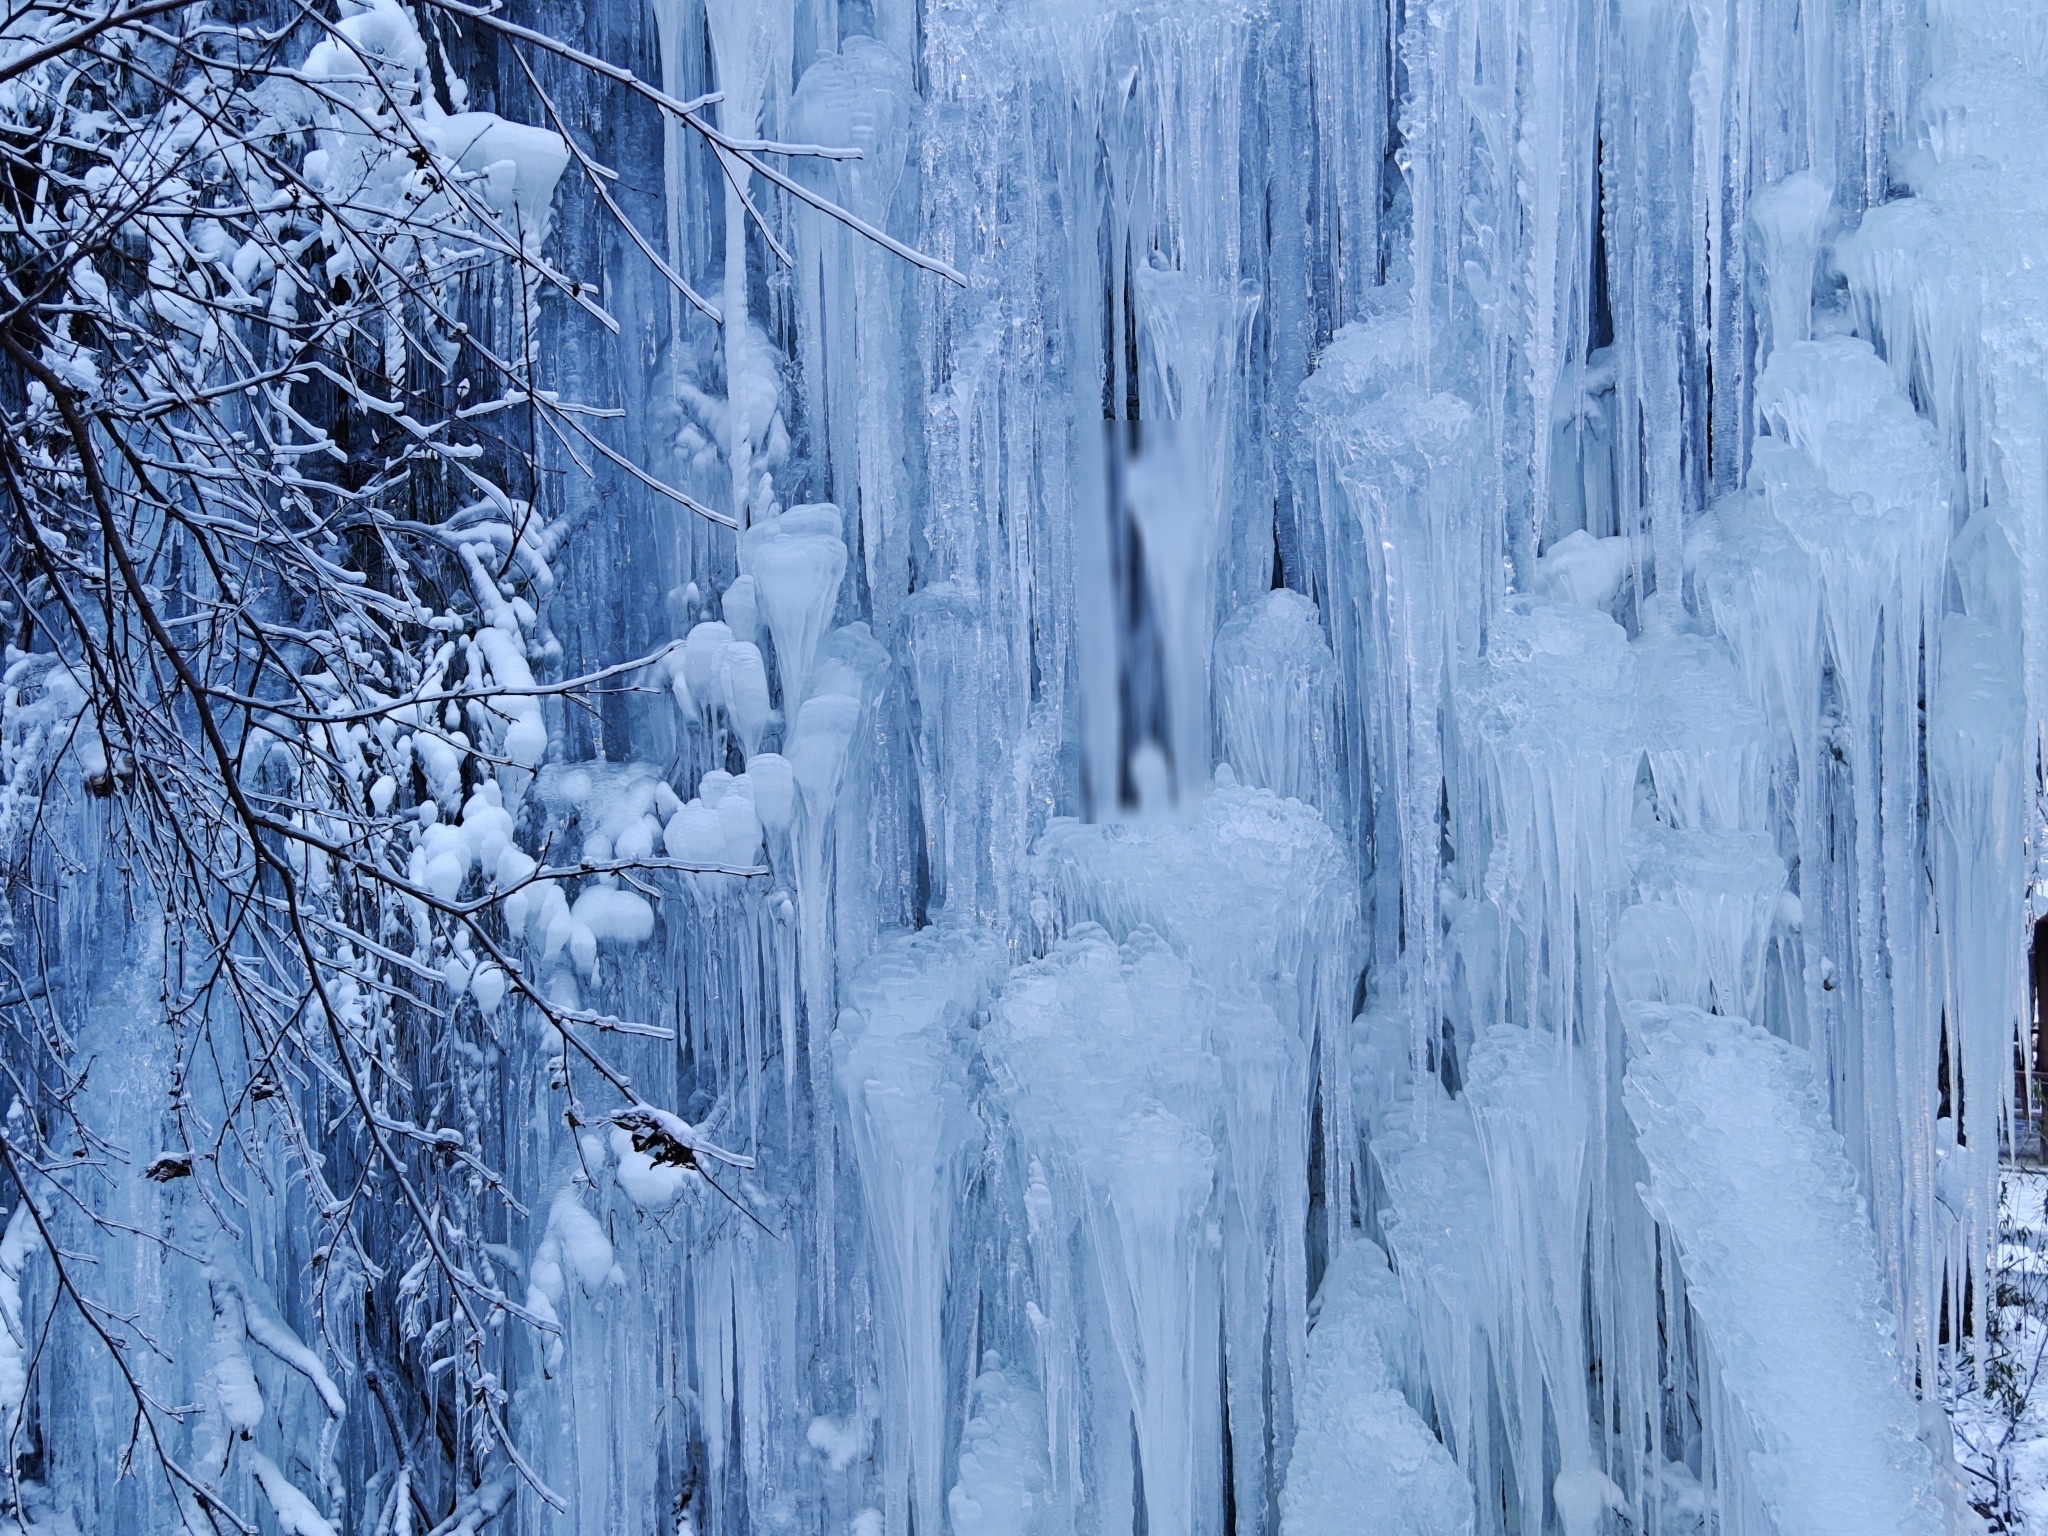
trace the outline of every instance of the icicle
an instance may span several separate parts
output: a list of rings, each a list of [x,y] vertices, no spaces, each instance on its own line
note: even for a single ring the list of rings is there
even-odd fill
[[[1998,1240],[1997,1174],[2001,1139],[2010,1133],[2013,1043],[2025,1010],[2028,937],[2024,922],[2026,791],[2023,763],[2025,702],[2009,634],[1976,619],[1951,614],[1941,632],[1941,668],[1930,709],[1927,736],[1933,806],[1934,877],[1942,938],[1951,1102],[1958,1105],[1940,1183],[1958,1229],[1941,1258],[1951,1298],[1967,1287],[1984,1296],[1995,1283],[1987,1267]],[[1972,1318],[1980,1358],[1987,1358],[1990,1308],[1978,1307]],[[1950,1338],[1958,1336],[1961,1318],[1950,1318]]]
[[[885,1418],[883,1479],[890,1531],[937,1530],[941,1515],[949,1392],[943,1340],[955,1212],[962,1199],[974,1126],[961,1051],[966,1033],[1003,959],[999,943],[987,932],[926,930],[897,939],[868,961],[849,982],[832,1047],[861,1169],[861,1186],[875,1239],[879,1286],[893,1338],[884,1377],[886,1394],[903,1408]]]
[[[1306,802],[1330,816],[1340,802],[1335,763],[1335,668],[1331,652],[1321,633],[1314,605],[1298,594],[1279,589],[1222,627],[1215,640],[1215,673],[1221,760],[1230,765],[1241,782]]]
[[[808,697],[807,687],[819,646],[831,621],[848,559],[839,508],[822,504],[793,508],[750,527],[740,541],[761,610],[773,635],[785,715],[793,720]]]
[[[1759,237],[1766,276],[1773,348],[1808,339],[1815,262],[1832,199],[1827,182],[1817,173],[1807,169],[1785,178],[1751,199],[1750,216]]]

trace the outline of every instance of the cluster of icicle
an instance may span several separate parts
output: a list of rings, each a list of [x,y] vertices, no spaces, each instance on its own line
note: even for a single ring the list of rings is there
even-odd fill
[[[926,224],[990,290],[954,314],[922,440],[922,498],[871,477],[905,442],[885,384],[827,362],[800,375],[857,519],[860,636],[894,646],[901,699],[847,693],[844,749],[871,825],[791,849],[812,1105],[813,1240],[838,1289],[819,1317],[872,1342],[806,1434],[829,1506],[888,1530],[1335,1530],[1694,1529],[1932,1530],[1962,1510],[1944,1438],[1915,1403],[1973,1332],[1979,1346],[2007,1063],[2021,1006],[2027,822],[2017,563],[1962,448],[1919,411],[1930,392],[1877,324],[1856,251],[1900,204],[1854,220],[1866,149],[1813,91],[1785,149],[1815,168],[1769,181],[1725,151],[1734,88],[1703,63],[1679,129],[1649,87],[1676,68],[1670,19],[1625,6],[1613,36],[1570,6],[1521,38],[1533,73],[1506,107],[1458,87],[1496,18],[1456,6],[1412,16],[1402,36],[1405,218],[1372,282],[1337,258],[1318,275],[1341,327],[1284,394],[1286,336],[1304,322],[1238,224],[1243,163],[1191,155],[1275,118],[1241,83],[1282,63],[1254,8],[1092,15],[1070,32],[958,8],[927,33]],[[1054,425],[1086,412],[1044,357],[1082,335],[1097,294],[1020,238],[1058,221],[1032,173],[1146,259],[1113,274],[1106,387],[1156,424],[1112,508],[1090,501],[1090,457]],[[1641,279],[1598,301],[1585,289],[1595,205],[1570,174],[1596,110],[1571,61],[1598,46],[1635,74],[1612,238]],[[924,928],[878,941],[825,915],[893,796],[917,818]],[[906,82],[872,41],[853,39],[795,94],[805,122],[900,126]],[[887,346],[864,326],[904,302],[885,275],[808,266],[798,325],[823,350]],[[1166,730],[1150,741],[1115,702],[1132,663],[1103,556],[1132,530]],[[1324,149],[1379,86],[1345,67],[1387,35],[1321,12],[1307,18]],[[1011,83],[965,63],[982,46],[1069,83],[1052,147],[1012,151],[1032,114]],[[771,626],[804,823],[810,639],[794,620]],[[780,581],[743,559],[738,619],[692,633],[701,678]],[[746,658],[718,663],[747,752],[769,705]],[[1517,140],[1536,187],[1466,158],[1474,123]],[[1492,197],[1500,245],[1465,256],[1453,208]],[[1006,237],[948,226],[942,189],[1003,210]],[[1708,279],[1735,246],[1758,269],[1748,309]],[[1246,429],[1271,413],[1303,447],[1277,462]],[[1658,297],[1694,306],[1695,341],[1666,344]],[[1279,485],[1293,506],[1276,531],[1240,506]],[[1656,220],[1678,206],[1707,227],[1705,257]],[[1332,176],[1347,239],[1380,232]],[[969,125],[987,158],[949,156],[932,136]],[[1099,815],[1066,820],[1078,784]]]
[[[2015,226],[2042,87],[1967,16],[1938,32],[1968,80],[1930,93],[1915,198],[1856,215],[1901,149],[1856,126],[1861,42],[1815,33],[1805,9],[1537,8],[1516,33],[1480,3],[1409,12],[1314,4],[1013,14],[986,4],[934,7],[920,36],[896,7],[810,63],[773,7],[712,7],[725,126],[862,144],[836,191],[973,274],[969,295],[935,302],[838,227],[799,223],[786,386],[741,282],[725,287],[727,402],[685,388],[685,449],[729,479],[749,529],[671,668],[696,797],[644,779],[640,839],[768,880],[695,877],[626,996],[682,989],[685,1107],[758,1155],[754,1226],[631,1152],[587,1138],[545,1228],[569,1347],[527,1401],[580,1529],[620,1530],[682,1489],[699,1528],[955,1532],[1652,1530],[1934,1531],[1958,1509],[1945,1443],[1914,1402],[1976,1330],[2021,972],[2038,627],[2022,598],[2037,549],[2027,290],[1993,281],[2040,230]],[[1252,233],[1263,170],[1314,144],[1323,248],[1308,260]],[[1152,424],[1114,499],[1092,422],[1107,396]],[[796,475],[791,420],[838,503],[782,509],[774,481]],[[1121,700],[1152,645],[1157,735]],[[1389,122],[1400,132],[1398,197],[1380,195]],[[1620,91],[1602,108],[1581,65],[1596,54]],[[1605,111],[1606,245],[1591,156]],[[1757,64],[1801,25],[1800,67]],[[1767,130],[1744,91],[1798,104]],[[1291,68],[1315,79],[1304,107],[1282,103]],[[1878,75],[1915,63],[1892,37]]]
[[[577,535],[626,586],[585,603],[668,620],[679,648],[611,723],[634,760],[549,762],[535,787],[555,835],[593,861],[659,854],[696,866],[653,903],[612,886],[527,920],[571,957],[556,984],[675,1035],[610,1041],[639,1090],[755,1160],[720,1197],[616,1135],[564,1127],[542,1031],[510,1032],[489,1079],[510,1181],[533,1215],[505,1248],[559,1333],[507,1387],[534,1465],[568,1509],[514,1497],[499,1518],[523,1530],[953,1536],[1909,1532],[1968,1528],[1935,1391],[1985,1339],[1997,1161],[2021,1010],[2048,644],[2048,44],[2027,0],[1928,0],[1928,25],[1846,26],[1831,5],[1207,0],[1200,4],[663,2],[654,15],[663,85],[679,98],[717,87],[722,128],[862,148],[825,171],[840,202],[969,275],[949,293],[822,217],[791,216],[787,278],[750,282],[742,187],[726,185],[722,244],[668,231],[677,266],[723,272],[721,330],[672,306],[673,349],[626,387],[674,422],[677,478],[735,511],[736,544],[629,509]],[[283,1236],[250,1260],[308,1339]],[[671,210],[709,183],[671,142]],[[265,1400],[318,1424],[301,1385]]]

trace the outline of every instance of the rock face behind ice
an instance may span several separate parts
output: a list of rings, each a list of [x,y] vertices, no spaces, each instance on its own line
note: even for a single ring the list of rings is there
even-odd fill
[[[1728,1431],[1746,1459],[1756,1499],[1776,1530],[1826,1536],[1930,1536],[1943,1529],[1915,1406],[1903,1383],[1891,1316],[1882,1304],[1875,1242],[1841,1138],[1832,1127],[1807,1054],[1745,1022],[1684,1007],[1638,1006],[1630,1012],[1633,1048],[1623,1096],[1651,1177],[1645,1199],[1677,1241],[1693,1312],[1712,1344],[1723,1388],[1738,1411]]]

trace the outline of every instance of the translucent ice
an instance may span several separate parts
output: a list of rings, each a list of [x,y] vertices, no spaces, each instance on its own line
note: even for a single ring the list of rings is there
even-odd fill
[[[1933,817],[1933,868],[1945,955],[1948,1069],[1964,1083],[1999,1087],[1962,1096],[1960,1145],[1948,1151],[1953,1183],[1945,1202],[1958,1220],[1950,1272],[1968,1273],[1979,1286],[1993,1283],[1983,1268],[1996,1220],[1996,1158],[2001,1120],[2010,1116],[2011,1048],[2026,1009],[2028,944],[2022,898],[2026,877],[2022,827],[2027,819],[2021,771],[2027,705],[2009,634],[1976,619],[1951,614],[1942,625],[1940,675],[1927,726]]]
[[[1580,528],[1562,537],[1538,558],[1535,589],[1561,600],[1578,603],[1604,611],[1610,609],[1630,569],[1632,554],[1627,538],[1617,535],[1599,539]]]
[[[822,504],[792,508],[749,529],[744,540],[745,556],[759,607],[773,635],[786,715],[808,697],[807,684],[819,646],[831,621],[848,559],[839,508]]]
[[[1774,759],[1763,713],[1746,692],[1726,649],[1712,637],[1661,627],[1648,631],[1631,646],[1635,657],[1636,727],[1642,735],[1661,816],[1674,826],[1726,831],[1765,825],[1767,780]]]
[[[1794,173],[1753,197],[1749,213],[1760,237],[1767,284],[1773,345],[1787,345],[1807,339],[1816,261],[1832,196],[1826,180],[1811,169]]]
[[[1157,935],[1142,927],[1121,948],[1090,923],[1066,937],[1045,960],[1014,970],[982,1047],[1026,1149],[1059,1172],[1050,1194],[1085,1231],[1095,1277],[1093,1301],[1114,1344],[1134,1421],[1146,1504],[1182,1530],[1208,1523],[1222,1495],[1215,1446],[1220,1427],[1220,1278],[1212,1240],[1221,1071],[1208,1045],[1218,1028],[1216,999]],[[1051,1351],[1073,1346],[1048,1339],[1040,1367],[1058,1375]]]
[[[949,1387],[943,1343],[944,1302],[950,1273],[953,1225],[976,1129],[965,1066],[972,1024],[1004,962],[1000,944],[987,932],[923,930],[894,940],[866,962],[846,986],[833,1050],[860,1166],[862,1192],[876,1237],[884,1312],[893,1336],[888,1377],[906,1412],[890,1418],[883,1452],[897,1462],[885,1479],[893,1498],[907,1496],[919,1529],[936,1529],[941,1517]],[[906,1443],[894,1444],[899,1423]]]
[[[1787,872],[1768,835],[1760,832],[1689,832],[1651,826],[1633,840],[1629,855],[1638,892],[1647,903],[1672,906],[1686,917],[1714,1011],[1748,1017],[1760,1007],[1766,975],[1766,951],[1777,925]]]
[[[1489,830],[1494,845],[1486,873],[1486,894],[1519,933],[1508,977],[1532,1023],[1567,1032],[1594,1007],[1597,958],[1620,879],[1622,851],[1643,750],[1634,716],[1636,660],[1623,629],[1610,618],[1585,608],[1542,600],[1516,600],[1498,617],[1485,658],[1463,680],[1458,706],[1461,753],[1453,795],[1469,798],[1470,814]]]
[[[1216,636],[1214,676],[1218,730],[1223,760],[1231,765],[1240,781],[1323,809],[1337,804],[1334,663],[1312,602],[1285,589],[1272,592],[1222,627]]]
[[[994,1355],[986,1357],[973,1386],[971,1414],[961,1432],[958,1477],[947,1498],[952,1530],[958,1536],[1052,1536],[1043,1404],[1027,1383]]]

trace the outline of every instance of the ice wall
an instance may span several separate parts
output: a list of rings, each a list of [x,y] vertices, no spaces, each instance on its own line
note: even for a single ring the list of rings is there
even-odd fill
[[[462,1451],[447,1474],[421,1449],[417,1529],[553,1532],[942,1536],[1928,1532],[1969,1528],[1921,1402],[1982,1352],[1998,1151],[2014,1125],[2048,710],[2048,42],[2025,0],[1694,0],[1350,0],[669,0],[542,14],[681,97],[716,91],[722,128],[860,149],[792,173],[965,277],[956,289],[579,83],[560,88],[719,321],[659,286],[566,185],[550,226],[634,322],[620,342],[550,320],[564,381],[625,412],[622,441],[739,528],[688,520],[626,477],[562,475],[573,519],[554,598],[567,673],[679,642],[595,717],[556,710],[524,824],[588,863],[657,855],[698,869],[589,877],[508,919],[549,995],[633,1024],[613,1053],[637,1091],[737,1157],[688,1170],[653,1160],[539,1024],[499,996],[462,1104],[521,1204],[487,1248],[508,1298],[545,1327],[509,1349],[503,1387],[530,1479],[453,1403],[412,1421]],[[197,1454],[242,1431],[335,1528],[377,1530],[397,1474],[362,1364],[403,1326],[317,1281],[306,1235],[257,1194],[237,1236],[197,1262],[98,1249],[120,1304],[161,1311],[178,1354],[151,1389],[191,1403]],[[112,1477],[113,1375],[68,1324],[29,1404],[51,1499],[84,1529],[174,1528],[173,1500]],[[129,1048],[138,981],[97,958],[139,922],[74,881],[65,976],[112,1120],[153,1146],[152,1057]],[[105,1199],[116,1220],[212,1233],[209,1215],[136,1174]],[[7,1232],[0,1318],[49,1301],[50,1267]],[[504,804],[480,802],[426,852],[471,859]],[[329,1381],[257,1345],[272,1315]]]

